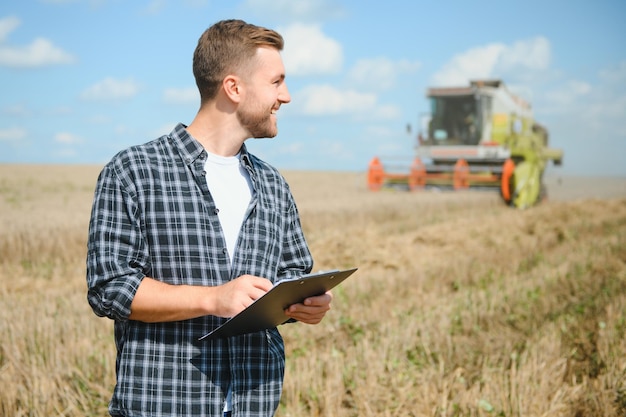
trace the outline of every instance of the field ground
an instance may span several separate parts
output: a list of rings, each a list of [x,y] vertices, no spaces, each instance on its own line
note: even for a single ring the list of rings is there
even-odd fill
[[[318,327],[295,324],[281,327],[287,350],[285,389],[277,417],[314,416],[626,416],[626,178],[548,177],[548,200],[528,210],[517,211],[504,206],[496,193],[477,191],[370,192],[365,189],[363,172],[285,172],[298,202],[304,228],[319,269],[359,266],[359,271],[336,289],[333,309]],[[95,181],[100,167],[0,165],[0,388],[0,416],[104,416],[114,381],[114,353],[111,322],[94,316],[86,303],[84,273],[87,225]]]

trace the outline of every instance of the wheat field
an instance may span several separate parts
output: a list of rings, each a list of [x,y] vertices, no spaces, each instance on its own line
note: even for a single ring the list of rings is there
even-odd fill
[[[293,324],[282,326],[287,354],[285,388],[277,416],[439,416],[625,416],[626,408],[626,179],[598,180],[560,178],[549,184],[550,199],[531,209],[519,212],[504,206],[495,192],[368,192],[363,173],[327,172],[285,172],[296,198],[317,270],[358,266],[360,270],[334,290],[333,308],[319,326]],[[0,416],[104,416],[114,383],[114,348],[111,321],[94,316],[86,301],[85,266],[87,227],[98,166],[0,165]]]

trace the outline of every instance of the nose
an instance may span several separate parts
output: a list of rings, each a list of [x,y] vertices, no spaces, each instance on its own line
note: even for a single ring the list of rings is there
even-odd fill
[[[286,82],[283,82],[279,91],[278,100],[282,103],[289,103],[291,100],[291,98]]]

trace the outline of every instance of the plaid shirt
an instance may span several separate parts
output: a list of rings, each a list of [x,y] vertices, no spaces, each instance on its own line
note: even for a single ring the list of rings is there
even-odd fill
[[[229,385],[233,394],[233,416],[271,416],[277,408],[282,388],[284,369],[284,344],[277,329],[212,341],[197,342],[198,338],[222,324],[226,319],[209,316],[178,322],[150,323],[128,320],[131,302],[143,278],[147,276],[174,285],[217,286],[244,274],[265,277],[273,281],[300,276],[312,270],[312,259],[303,234],[296,206],[287,183],[277,170],[242,149],[241,162],[249,172],[255,191],[241,229],[234,259],[231,265],[215,204],[210,194],[203,170],[207,151],[179,124],[170,134],[119,153],[103,168],[97,183],[89,230],[87,265],[88,300],[95,313],[115,320],[116,366],[117,383],[108,409],[113,416],[220,416]]]

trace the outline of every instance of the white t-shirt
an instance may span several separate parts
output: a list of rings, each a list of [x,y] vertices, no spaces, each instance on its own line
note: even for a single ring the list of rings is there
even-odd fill
[[[251,199],[253,190],[249,174],[245,168],[240,164],[240,155],[225,157],[207,152],[207,159],[205,163],[206,181],[211,194],[218,210],[218,216],[224,234],[231,263],[233,262],[235,250],[242,223]],[[223,412],[232,411],[232,392],[229,387]]]
[[[218,210],[218,215],[227,245],[227,249],[232,263],[241,226],[252,196],[252,185],[248,172],[240,163],[239,154],[231,157],[225,157],[209,153],[205,163],[206,179],[208,187]]]

